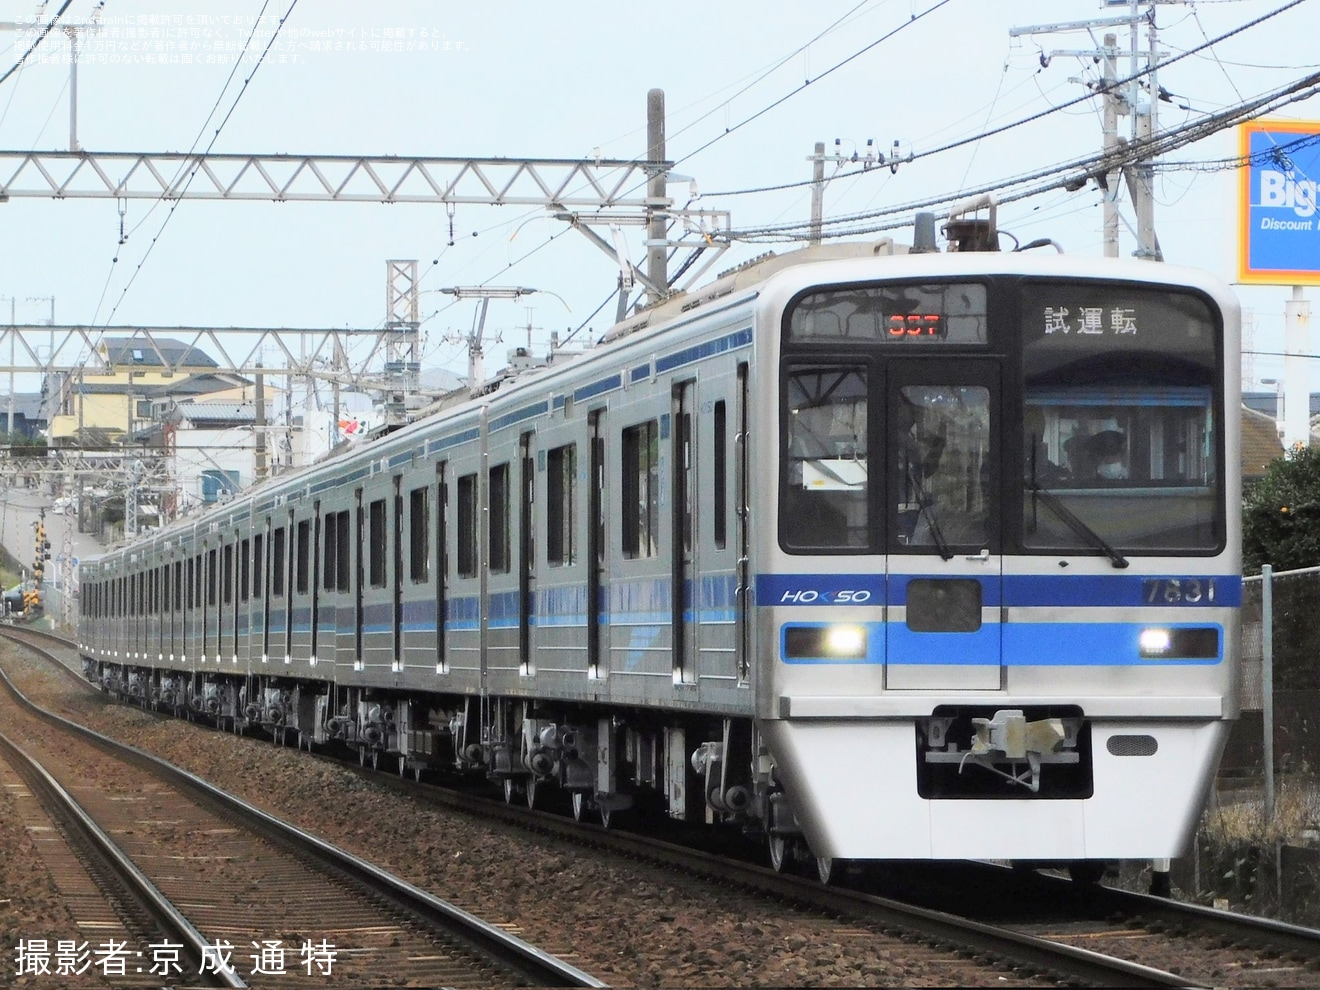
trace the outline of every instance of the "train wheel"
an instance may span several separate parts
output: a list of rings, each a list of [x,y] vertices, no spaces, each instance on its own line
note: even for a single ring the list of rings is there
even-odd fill
[[[1081,860],[1068,863],[1068,873],[1075,884],[1088,886],[1100,884],[1105,872],[1105,862],[1100,860]]]
[[[526,802],[528,809],[535,809],[538,792],[538,780],[534,777],[530,777],[526,783],[525,790]]]
[[[775,873],[783,873],[790,869],[793,859],[792,840],[785,836],[770,834],[768,838],[768,845],[770,864]]]
[[[844,861],[833,857],[815,856],[818,877],[821,883],[827,885],[837,885],[844,874]]]
[[[579,822],[583,820],[587,805],[587,801],[585,793],[579,790],[574,790],[571,795],[571,807],[574,820]]]

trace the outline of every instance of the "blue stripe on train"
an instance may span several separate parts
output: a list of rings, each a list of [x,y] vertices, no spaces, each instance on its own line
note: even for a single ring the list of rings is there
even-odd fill
[[[1145,658],[1140,655],[1139,636],[1150,623],[1013,623],[1000,626],[987,624],[975,633],[916,633],[901,624],[864,623],[868,636],[866,657],[846,660],[827,657],[783,658],[787,664],[888,664],[899,666],[977,665],[996,666],[1133,666],[1156,665],[1213,665],[1223,661],[1223,627],[1213,626],[1219,633],[1215,658]],[[1181,624],[1161,624],[1161,628],[1206,628]],[[781,629],[781,657],[785,632]]]
[[[1165,601],[1147,602],[1148,584],[1152,580],[1182,581],[1197,580],[1204,583],[1206,589],[1197,602],[1181,601],[1177,607],[1237,607],[1241,605],[1242,581],[1237,575],[1196,575],[1186,572],[1179,575],[1008,575],[1001,578],[964,575],[912,575],[854,574],[760,574],[755,581],[757,605],[764,607],[783,605],[906,605],[907,584],[916,579],[976,579],[982,586],[984,607],[1120,607],[1165,606]]]

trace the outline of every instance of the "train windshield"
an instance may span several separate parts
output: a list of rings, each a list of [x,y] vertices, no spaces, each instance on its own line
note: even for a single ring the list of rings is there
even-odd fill
[[[1054,282],[1028,284],[1023,292],[1023,539],[1025,548],[1056,551],[1096,549],[1098,542],[1133,551],[1214,551],[1223,543],[1223,514],[1215,407],[1219,326],[1206,301],[1192,294],[1098,283]]]

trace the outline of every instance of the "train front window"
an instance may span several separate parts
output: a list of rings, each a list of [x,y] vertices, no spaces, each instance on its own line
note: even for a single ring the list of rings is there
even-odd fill
[[[787,407],[784,462],[786,466],[780,528],[784,547],[800,549],[865,549],[869,543],[867,372],[861,366],[812,364],[793,367],[788,372],[786,384]]]
[[[1221,545],[1224,531],[1215,390],[1218,326],[1206,302],[1190,294],[1101,284],[1047,283],[1030,285],[1024,293],[1023,537],[1026,548],[1053,551],[1096,550],[1101,541],[1127,551],[1213,552]]]

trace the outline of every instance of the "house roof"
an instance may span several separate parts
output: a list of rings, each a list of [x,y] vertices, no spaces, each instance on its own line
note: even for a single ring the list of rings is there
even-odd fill
[[[104,337],[97,346],[111,364],[162,367],[165,362],[172,366],[184,365],[203,367],[220,367],[212,358],[198,347],[167,337],[153,337],[149,340],[143,337]]]
[[[182,376],[165,382],[151,384],[134,383],[130,390],[123,381],[109,383],[84,380],[73,386],[73,392],[77,395],[131,395],[141,399],[203,395],[250,384],[246,379],[226,373],[202,373]]]
[[[1275,418],[1244,405],[1242,412],[1240,456],[1241,471],[1244,479],[1249,480],[1264,476],[1271,462],[1283,455],[1284,451]]]
[[[177,405],[177,412],[182,418],[194,426],[203,427],[219,425],[242,425],[256,423],[256,405],[252,403],[236,403],[231,401],[213,400],[200,400]]]

